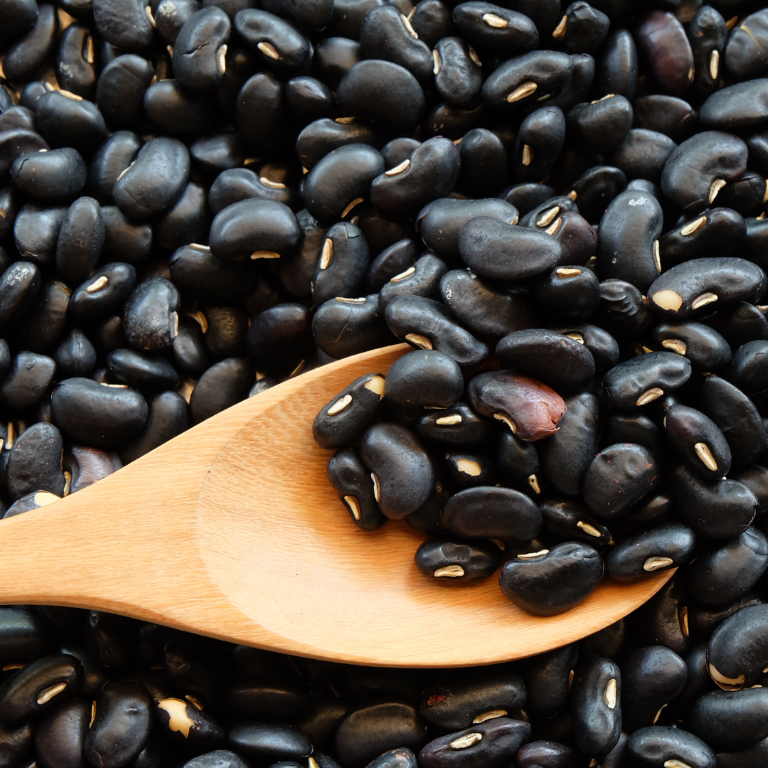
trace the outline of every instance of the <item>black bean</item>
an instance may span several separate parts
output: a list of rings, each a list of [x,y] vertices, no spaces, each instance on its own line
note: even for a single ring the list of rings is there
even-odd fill
[[[251,8],[244,8],[235,15],[235,28],[241,37],[254,52],[259,64],[282,74],[295,72],[301,68],[310,53],[310,43],[293,25],[268,12]]]
[[[568,541],[580,541],[589,544],[604,546],[608,545],[612,538],[609,530],[596,519],[589,514],[585,507],[576,501],[557,499],[548,499],[541,503],[540,508],[546,528],[557,536]]]
[[[214,6],[196,12],[186,21],[179,31],[173,45],[173,62],[174,74],[182,87],[197,91],[211,90],[219,84],[226,69],[225,59],[230,30],[230,19],[221,9]]]
[[[659,323],[654,329],[653,333],[655,341],[665,348],[687,357],[693,365],[705,371],[713,371],[726,365],[731,359],[731,350],[724,338],[715,331],[707,326],[696,322],[687,321],[682,323]]]
[[[111,130],[136,128],[142,118],[144,95],[154,75],[154,71],[150,63],[144,58],[135,54],[125,54],[116,58],[103,69],[98,80],[96,92],[96,104]],[[169,4],[172,0],[166,0]]]
[[[39,11],[35,0],[17,0],[16,2],[12,2],[3,7],[1,19],[4,27],[4,31],[8,34],[17,34],[26,31],[33,26]]]
[[[54,422],[73,440],[97,447],[109,448],[114,447],[136,436],[142,429],[146,420],[148,411],[145,400],[138,392],[122,385],[116,387],[104,386],[86,378],[71,378],[61,383],[53,393],[51,405]]]
[[[645,495],[659,485],[661,472],[656,459],[647,448],[637,444],[623,443],[607,447],[595,456],[584,477],[584,500],[593,512],[601,517],[610,519],[624,514]]]
[[[606,158],[611,165],[618,167],[630,180],[639,179],[647,179],[653,182],[658,182],[667,163],[676,146],[675,142],[670,138],[659,132],[642,128],[633,128],[611,154]]]
[[[178,333],[178,312],[180,300],[177,289],[171,282],[163,278],[153,278],[142,283],[131,293],[124,306],[124,324],[126,336],[131,346],[139,350],[156,351],[170,346]]]
[[[677,503],[675,509],[675,516],[693,529],[696,535],[708,539],[728,539],[742,534],[750,525],[754,517],[758,500],[746,486],[736,481],[724,478],[716,482],[706,482],[682,465],[673,470],[672,494]]]
[[[96,351],[87,336],[81,330],[73,329],[64,336],[53,355],[58,371],[62,377],[89,377],[95,368],[97,361]]]
[[[704,477],[713,481],[723,477],[729,473],[731,464],[731,451],[723,433],[712,420],[699,411],[684,405],[677,404],[665,410],[664,419],[665,432],[673,448],[690,469]]]
[[[453,358],[461,367],[471,367],[483,361],[488,356],[488,348],[455,322],[453,318],[441,303],[424,297],[411,295],[401,295],[393,299],[386,308],[385,316],[388,327],[399,339],[409,342],[412,346],[422,349],[435,349]]]
[[[406,748],[416,752],[423,746],[427,739],[425,725],[419,716],[417,708],[408,704],[386,700],[382,702],[360,706],[349,713],[341,723],[335,737],[336,753],[342,766],[349,768],[355,766],[366,765],[387,750],[399,748]],[[287,756],[285,749],[283,756]]]
[[[263,311],[254,320],[247,332],[246,343],[249,357],[260,371],[283,375],[294,372],[304,359],[305,350],[311,329],[311,316],[304,306],[294,303],[284,303]]]
[[[76,658],[66,654],[55,654],[42,657],[26,665],[17,671],[0,686],[0,711],[4,721],[15,722],[29,718],[49,708],[53,704],[74,694],[82,676],[82,666]]]
[[[445,198],[429,203],[417,218],[417,227],[426,245],[440,257],[457,259],[460,255],[459,244],[459,234],[464,224],[477,217],[490,217],[510,225],[516,224],[518,220],[518,212],[513,205],[496,199],[464,200]]]
[[[350,144],[339,148],[329,153],[312,168],[305,181],[302,194],[306,207],[310,214],[321,222],[345,217],[369,196],[371,184],[375,178],[384,172],[384,162],[379,152],[373,148],[363,144]]]
[[[48,389],[54,377],[56,365],[54,360],[47,356],[30,352],[21,352],[14,359],[8,372],[0,384],[0,392],[4,401],[13,408],[20,409],[28,408],[38,402]]]
[[[465,403],[458,402],[433,414],[423,414],[415,426],[420,437],[449,446],[468,446],[483,442],[489,438],[491,433],[490,426],[486,420],[481,418]]]
[[[496,717],[431,741],[419,752],[418,763],[426,768],[478,768],[484,766],[495,768],[506,765],[524,742],[528,740],[531,728],[527,722],[501,717]]]
[[[426,501],[431,491],[434,478],[434,469],[431,460],[414,435],[405,427],[392,423],[382,423],[370,427],[363,436],[360,450],[362,460],[371,471],[375,497],[381,510],[388,518],[399,519],[418,510]]]
[[[555,239],[546,234],[521,226],[513,226],[485,216],[470,219],[462,228],[459,237],[459,250],[464,261],[472,270],[481,276],[496,280],[518,280],[542,274],[556,265],[561,257],[561,247]]]
[[[43,207],[29,202],[19,212],[14,225],[14,237],[17,248],[24,258],[39,265],[44,266],[54,261],[60,228],[67,214],[67,207]]]
[[[621,363],[610,370],[604,377],[604,390],[611,404],[620,409],[629,409],[643,406],[678,389],[686,383],[691,375],[691,365],[688,359],[672,352],[651,352]]]
[[[684,27],[671,12],[658,10],[650,12],[641,19],[636,33],[640,49],[647,59],[656,81],[663,91],[676,95],[681,93],[693,82],[694,68],[694,56]]]
[[[105,237],[102,252],[102,259],[106,261],[117,260],[122,260],[132,264],[136,264],[145,261],[150,255],[152,244],[152,227],[148,222],[139,223],[131,222],[116,206],[103,206],[101,212],[105,230]]]
[[[576,744],[583,753],[599,758],[608,754],[617,744],[621,735],[622,721],[622,681],[619,668],[614,662],[606,658],[592,657],[585,660],[574,671],[571,692],[570,712],[574,725],[574,735]]]
[[[139,683],[131,681],[110,681],[101,691],[95,705],[95,717],[85,738],[83,754],[90,763],[115,766],[127,764],[142,750],[149,736],[152,723],[152,698],[146,689]]]
[[[706,606],[722,606],[733,602],[742,597],[754,587],[768,566],[768,541],[762,532],[751,526],[739,536],[717,549],[700,554],[687,570],[688,591],[697,602]]]
[[[595,589],[603,574],[603,564],[597,552],[590,546],[577,542],[567,542],[546,550],[520,554],[507,561],[501,570],[500,583],[503,594],[513,603],[529,613],[539,616],[552,616],[568,610],[582,601]]]
[[[657,571],[675,568],[688,562],[694,546],[695,540],[693,530],[679,523],[663,522],[661,524],[633,533],[621,539],[605,556],[606,573],[612,579],[620,583],[632,583],[648,577]]]
[[[91,717],[92,703],[79,695],[65,700],[49,710],[38,720],[34,734],[34,745],[41,762],[45,761],[55,765],[57,761],[64,766],[73,766],[82,765],[83,746],[88,730]]]
[[[142,147],[133,163],[116,182],[113,193],[116,204],[125,215],[139,221],[144,220],[171,207],[182,193],[189,175],[190,162],[187,148],[178,140],[166,138],[157,138],[151,140]]]
[[[372,531],[376,530],[386,523],[388,518],[382,514],[374,496],[374,490],[368,470],[362,462],[356,449],[346,448],[336,452],[329,461],[327,469],[328,477],[340,498],[344,503],[353,521],[363,530]]]
[[[355,63],[343,77],[337,89],[337,96],[340,107],[348,114],[373,121],[386,130],[392,132],[411,129],[418,121],[423,111],[425,103],[424,93],[416,78],[406,69],[392,62],[377,60]]]
[[[701,410],[715,422],[725,436],[731,450],[733,468],[739,468],[753,463],[763,452],[768,444],[764,427],[756,407],[742,391],[719,376],[711,375],[705,377],[699,389],[699,405]]]
[[[515,57],[505,62],[488,77],[483,86],[483,98],[486,103],[493,106],[511,105],[508,109],[524,113],[534,105],[541,106],[542,97],[553,97],[568,85],[574,69],[574,62],[572,57],[566,54],[554,51],[532,51]]]
[[[18,329],[16,338],[19,345],[35,352],[49,352],[64,332],[67,322],[67,311],[69,302],[70,292],[67,287],[56,281],[48,281],[43,287],[38,297],[32,306],[27,316],[21,323]]]
[[[453,189],[458,179],[460,164],[459,151],[451,140],[437,137],[428,140],[415,149],[410,158],[374,179],[370,187],[371,202],[382,215],[395,219],[414,215],[427,203],[437,198],[448,196]]]
[[[343,298],[335,298],[326,302],[317,309],[312,319],[312,331],[316,343],[321,350],[335,359],[341,358],[386,345],[394,340],[385,323],[379,308],[378,296],[373,294],[366,297],[353,299]]]
[[[5,482],[9,496],[14,501],[34,491],[40,490],[49,492],[61,497],[64,493],[66,483],[62,467],[63,439],[58,429],[51,424],[37,423],[25,430],[16,440],[7,461],[5,473]]]
[[[765,39],[768,34],[768,15],[763,9],[748,16],[734,29],[729,37],[725,50],[726,67],[731,75],[740,80],[764,74],[768,66],[768,62],[761,41]]]
[[[662,726],[649,726],[635,731],[628,739],[626,750],[629,757],[640,768],[655,768],[666,762],[673,763],[678,762],[693,768],[715,768],[716,762],[715,754],[707,744],[697,737],[681,728]]]
[[[106,265],[96,272],[74,291],[70,303],[70,310],[72,315],[79,320],[85,320],[106,315],[119,309],[131,294],[136,281],[136,270],[131,264],[114,263]]]
[[[349,444],[369,427],[381,410],[381,401],[384,394],[385,383],[384,377],[379,374],[366,374],[353,382],[343,390],[319,412],[313,424],[313,435],[317,443],[323,448],[336,449]]]
[[[312,286],[312,297],[316,304],[321,304],[328,300],[338,297],[354,297],[364,278],[369,264],[369,253],[367,244],[358,227],[353,224],[337,223],[328,230]]]
[[[522,374],[543,382],[558,392],[577,392],[593,377],[595,370],[594,358],[587,347],[568,337],[558,333],[541,329],[531,329],[511,333],[499,341],[495,351],[503,368],[508,368],[518,371]]]
[[[495,544],[478,540],[466,541],[454,540],[441,537],[426,540],[418,549],[415,556],[415,564],[422,574],[446,581],[440,583],[451,583],[463,584],[487,578],[497,570],[502,561],[502,552]]]
[[[190,418],[193,424],[197,424],[246,398],[252,382],[253,374],[247,359],[233,357],[221,361],[208,368],[195,385],[189,403]]]
[[[383,134],[368,122],[354,118],[322,118],[316,120],[305,127],[299,135],[296,144],[296,152],[304,167],[311,171],[328,153],[341,147],[356,144],[367,145],[376,149],[382,149],[384,142]]]
[[[60,91],[50,91],[40,96],[35,103],[36,120],[37,128],[48,143],[53,147],[71,146],[86,156],[106,138],[107,131],[104,119],[96,105],[73,94],[68,95]]]
[[[623,726],[625,730],[632,731],[654,724],[658,720],[662,710],[674,700],[684,689],[687,678],[687,668],[684,660],[671,650],[662,646],[651,646],[639,650],[630,655],[622,665],[622,691],[621,695]]]
[[[447,264],[429,252],[426,252],[410,267],[393,277],[379,291],[379,307],[385,311],[390,303],[399,296],[406,295],[420,296],[430,299],[437,299],[443,275],[447,272]]]
[[[142,0],[132,0],[126,3],[119,3],[114,0],[94,0],[93,4],[94,20],[98,31],[107,42],[119,49],[134,50],[140,50],[151,42],[155,25],[151,10],[147,12],[148,4]]]
[[[625,29],[619,28],[610,32],[603,46],[596,72],[596,79],[599,92],[623,96],[632,101],[634,97],[638,78],[638,55],[634,40],[630,32]]]
[[[58,29],[58,21],[57,10],[53,4],[41,3],[38,7],[38,11],[32,27],[7,50],[4,61],[4,73],[11,81],[20,82],[28,81],[38,73],[55,48]]]
[[[766,729],[764,712],[768,703],[768,693],[762,688],[752,688],[732,693],[718,690],[706,693],[694,701],[689,712],[689,721],[691,730],[694,734],[707,741],[709,745],[720,750],[739,750],[744,749],[768,737]]]
[[[170,731],[170,742],[175,742],[178,747],[193,751],[207,750],[217,746],[224,741],[225,731],[211,716],[188,700],[173,698],[168,698],[154,701],[159,722]]]

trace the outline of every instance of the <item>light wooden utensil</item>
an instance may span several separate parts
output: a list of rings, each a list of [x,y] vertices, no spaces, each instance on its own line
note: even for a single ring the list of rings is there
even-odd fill
[[[306,373],[224,411],[88,488],[34,511],[0,521],[0,604],[47,604],[101,609],[230,641],[302,656],[361,664],[412,667],[479,665],[525,657],[574,641],[617,621],[651,597],[672,575],[668,570],[630,587],[606,582],[579,607],[559,616],[538,619],[519,610],[502,596],[496,576],[468,588],[436,582],[417,572],[412,556],[425,537],[403,522],[390,522],[374,534],[357,529],[325,476],[330,452],[316,446],[310,428],[318,410],[356,377],[369,372],[383,372],[410,347],[399,345],[358,355]]]

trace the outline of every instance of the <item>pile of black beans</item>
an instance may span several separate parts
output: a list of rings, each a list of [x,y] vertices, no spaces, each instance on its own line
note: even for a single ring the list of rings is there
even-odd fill
[[[234,403],[332,360],[404,340],[416,347],[387,377],[365,376],[321,414],[319,440],[342,441],[335,475],[354,521],[370,530],[397,516],[431,536],[419,564],[442,583],[459,583],[504,565],[530,610],[565,608],[581,595],[536,594],[536,569],[559,573],[567,560],[576,593],[600,570],[624,581],[682,563],[672,580],[634,615],[579,643],[520,663],[467,670],[378,670],[270,655],[103,613],[60,608],[0,607],[0,768],[337,768],[612,768],[766,768],[768,760],[768,619],[766,569],[768,329],[765,268],[768,263],[768,10],[749,0],[596,0],[565,5],[559,0],[421,0],[0,0],[0,502],[7,517],[84,488]],[[507,508],[516,520],[497,527]]]

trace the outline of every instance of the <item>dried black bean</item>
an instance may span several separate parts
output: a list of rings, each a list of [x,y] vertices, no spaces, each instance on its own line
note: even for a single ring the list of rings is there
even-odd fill
[[[442,538],[432,538],[424,542],[418,549],[415,556],[415,563],[420,572],[427,576],[447,580],[443,583],[469,583],[487,578],[497,570],[502,560],[502,552],[495,544],[478,540],[467,542]]]
[[[688,562],[694,546],[695,540],[693,531],[685,525],[669,522],[661,524],[630,534],[619,541],[605,556],[606,573],[612,579],[620,583],[632,583],[648,577],[657,571],[675,568]]]
[[[369,264],[369,253],[367,244],[359,229],[354,224],[337,223],[328,230],[312,286],[312,298],[317,305],[336,297],[354,298],[364,278]]]
[[[586,346],[562,334],[542,329],[531,329],[511,333],[500,340],[496,346],[496,353],[503,368],[513,369],[524,375],[541,381],[561,393],[580,391],[594,375],[595,369],[594,357]]]
[[[650,646],[637,651],[630,655],[622,665],[622,687],[621,698],[623,726],[626,731],[633,731],[656,723],[663,709],[673,701],[684,689],[687,678],[687,667],[683,659],[671,650],[662,646]]]
[[[327,301],[317,309],[312,319],[312,332],[316,343],[321,350],[332,357],[338,359],[386,345],[394,340],[385,323],[379,304],[379,298],[376,293],[365,297],[352,299],[340,297]]]
[[[366,374],[350,384],[320,410],[313,424],[313,435],[317,443],[324,448],[334,449],[346,446],[359,436],[369,427],[381,410],[381,402],[385,389],[385,378],[379,374]],[[389,383],[387,383],[387,394],[389,395]]]
[[[611,542],[612,538],[609,530],[595,518],[590,515],[585,507],[576,501],[557,499],[548,499],[541,503],[540,508],[546,528],[560,538],[570,541],[580,541],[590,544],[605,546]]]
[[[571,692],[570,712],[574,725],[574,735],[576,744],[583,753],[598,758],[605,756],[615,747],[620,738],[622,726],[622,681],[619,668],[612,660],[605,658],[593,657],[585,660],[574,671]]]
[[[722,606],[733,602],[742,597],[755,586],[768,566],[768,541],[763,533],[754,527],[750,527],[739,536],[728,542],[718,549],[700,554],[687,570],[687,579],[688,591],[697,602],[705,606]]]
[[[716,480],[729,474],[731,463],[731,451],[723,433],[712,420],[699,411],[684,405],[676,404],[665,410],[664,423],[665,432],[673,448],[690,469],[708,479]]]
[[[377,530],[386,523],[388,518],[380,511],[374,495],[374,490],[368,470],[362,462],[357,451],[352,448],[346,448],[336,452],[330,460],[327,469],[328,477],[340,498],[344,503],[352,519],[361,529],[369,531]]]
[[[715,768],[716,762],[715,754],[707,744],[697,737],[681,728],[662,726],[649,726],[635,731],[628,739],[626,750],[629,757],[640,768],[655,768],[668,761],[672,766],[676,762],[695,768]]]
[[[546,550],[520,554],[506,562],[501,570],[500,583],[503,594],[514,604],[532,614],[539,616],[550,616],[564,612],[582,601],[595,589],[603,574],[603,563],[595,549],[585,544],[577,542],[567,542]]]
[[[653,182],[658,182],[667,163],[676,146],[675,142],[670,138],[659,132],[642,128],[633,128],[611,154],[607,158],[611,165],[618,167],[630,180],[641,179],[646,179]]]
[[[610,370],[604,377],[604,390],[611,404],[620,409],[630,409],[643,406],[678,389],[687,382],[691,374],[691,365],[688,359],[672,352],[651,352],[621,363]]]
[[[673,470],[672,494],[677,503],[675,509],[676,517],[693,529],[696,535],[708,539],[729,539],[740,535],[748,528],[754,517],[758,500],[746,486],[736,481],[724,478],[715,482],[706,482],[682,465]]]
[[[422,349],[435,349],[451,357],[463,367],[472,367],[482,362],[488,356],[488,348],[455,322],[453,318],[441,303],[424,297],[405,294],[398,296],[391,301],[386,308],[385,316],[388,327],[399,339],[409,342],[412,346]]]

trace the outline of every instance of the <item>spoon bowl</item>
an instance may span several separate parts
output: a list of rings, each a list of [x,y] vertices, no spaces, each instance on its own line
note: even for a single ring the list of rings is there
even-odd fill
[[[583,603],[565,614],[543,618],[524,613],[502,596],[496,576],[475,585],[459,586],[432,581],[417,571],[412,557],[425,537],[402,521],[392,521],[374,534],[356,528],[326,477],[326,464],[332,453],[315,445],[310,427],[318,410],[357,376],[370,372],[386,373],[393,361],[412,348],[400,344],[347,358],[294,378],[215,416],[95,484],[45,507],[1,521],[0,528],[0,603],[61,605],[105,610],[229,641],[291,654],[339,662],[398,667],[445,667],[487,664],[526,657],[578,640],[622,618],[653,596],[675,571],[662,571],[635,585],[623,586],[605,580]]]

